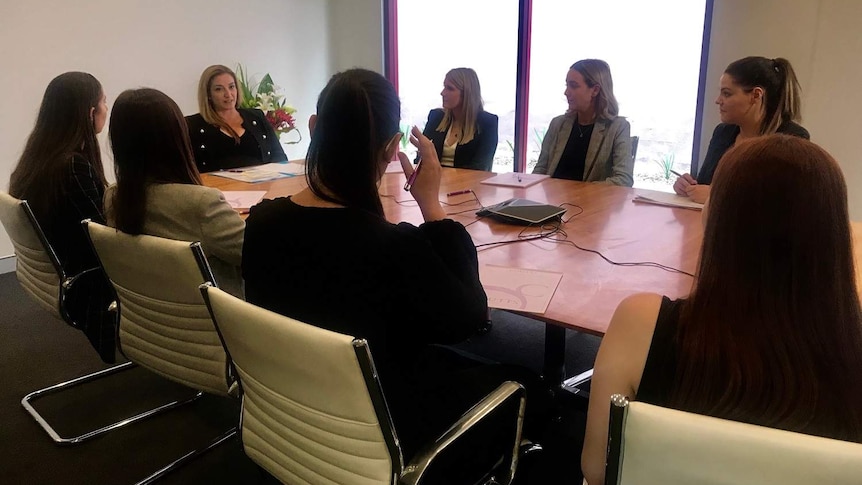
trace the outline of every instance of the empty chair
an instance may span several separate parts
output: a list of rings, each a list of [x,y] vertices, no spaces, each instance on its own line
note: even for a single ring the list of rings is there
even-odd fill
[[[202,283],[215,281],[199,242],[192,243],[145,235],[130,235],[90,221],[84,221],[92,244],[107,275],[116,292],[119,317],[119,350],[132,361],[166,378],[202,392],[223,396],[235,395],[236,383],[223,347],[198,288]],[[158,472],[148,479],[155,479],[196,455],[222,442],[237,432],[234,427],[201,450],[193,452]]]
[[[523,386],[513,382],[505,382],[470,410],[442,436],[422,450],[404,467],[398,440],[374,366],[367,342],[301,322],[252,305],[216,288],[205,285],[201,288],[239,378],[242,398],[241,438],[247,455],[282,482],[293,484],[329,483],[352,484],[418,484],[437,456],[492,412],[513,408],[511,451],[498,469],[497,483],[510,483],[515,471],[525,402]]]
[[[16,256],[16,275],[23,288],[45,309],[71,326],[80,329],[86,323],[74,321],[66,308],[66,295],[83,274],[101,269],[91,268],[77,275],[67,275],[48,241],[27,202],[15,198],[4,192],[0,192],[0,219],[13,244]],[[161,411],[177,406],[182,402],[175,401],[118,422],[76,436],[68,437],[61,436],[58,431],[39,414],[32,404],[37,398],[95,380],[135,366],[130,361],[122,364],[35,391],[25,396],[21,402],[26,411],[31,415],[55,443],[66,445],[77,444]]]
[[[634,401],[617,394],[611,397],[610,431],[605,484],[660,484],[765,485],[862,484],[862,444],[819,437],[685,412]]]

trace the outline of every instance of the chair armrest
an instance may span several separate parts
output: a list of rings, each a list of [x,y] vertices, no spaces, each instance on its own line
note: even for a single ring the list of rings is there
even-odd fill
[[[62,283],[64,290],[69,290],[79,278],[91,272],[101,270],[101,267],[95,267],[83,271],[71,277],[68,277],[63,280]]]
[[[521,437],[521,431],[526,400],[524,387],[519,383],[512,381],[506,381],[471,408],[455,423],[435,441],[421,449],[405,468],[399,483],[406,485],[417,485],[425,472],[435,458],[450,445],[473,427],[484,419],[513,395],[520,394],[517,421],[517,430],[515,439],[513,443],[513,473],[517,457],[517,452]]]

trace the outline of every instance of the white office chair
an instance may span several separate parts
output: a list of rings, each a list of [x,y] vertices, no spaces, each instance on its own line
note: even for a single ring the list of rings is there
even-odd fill
[[[682,484],[737,485],[765,485],[862,484],[862,444],[824,438],[684,412],[629,400],[619,394],[611,397],[610,431],[605,484],[667,485]]]
[[[306,324],[252,305],[210,285],[203,285],[201,289],[239,378],[242,398],[241,437],[246,455],[282,482],[292,484],[336,483],[347,484],[418,484],[436,456],[503,403],[514,403],[512,454],[506,459],[496,483],[508,484],[514,476],[525,403],[524,390],[520,384],[507,381],[473,407],[438,440],[424,449],[405,467],[397,437],[366,341]]]
[[[102,271],[98,268],[89,269],[77,275],[68,276],[62,267],[55,252],[45,236],[27,201],[17,199],[4,192],[0,192],[0,221],[11,239],[16,256],[16,275],[22,287],[42,307],[74,328],[81,328],[81,324],[73,320],[66,309],[66,295],[82,275],[94,271]],[[84,384],[135,366],[131,361],[115,366],[29,393],[22,399],[21,404],[55,443],[62,445],[78,444],[118,428],[180,405],[182,401],[174,401],[153,409],[77,436],[63,437],[33,406],[34,401],[43,396]]]
[[[215,281],[200,244],[143,235],[132,235],[89,221],[83,221],[93,247],[117,295],[116,309],[119,314],[119,351],[133,362],[170,380],[198,390],[197,398],[204,392],[227,397],[236,397],[237,385],[223,346],[198,288],[201,284]],[[232,428],[203,448],[189,453],[139,483],[150,483],[195,457],[213,448],[236,434],[237,428]]]

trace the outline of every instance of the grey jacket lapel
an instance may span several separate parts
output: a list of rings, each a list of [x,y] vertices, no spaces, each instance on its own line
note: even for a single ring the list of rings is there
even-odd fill
[[[601,147],[605,136],[605,132],[607,129],[607,123],[602,120],[597,119],[594,124],[593,130],[586,156],[583,180],[590,180],[590,173],[594,170],[600,147]]]

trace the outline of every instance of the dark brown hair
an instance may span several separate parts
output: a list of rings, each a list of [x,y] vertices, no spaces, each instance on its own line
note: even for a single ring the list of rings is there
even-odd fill
[[[113,201],[113,208],[117,229],[130,234],[141,234],[144,222],[147,199],[147,187],[153,183],[201,184],[201,179],[195,164],[190,144],[187,125],[180,109],[170,97],[156,89],[142,88],[122,92],[114,104],[110,120],[109,136],[114,158],[117,186]]]
[[[15,197],[28,200],[37,217],[44,217],[66,196],[67,182],[70,178],[73,156],[87,161],[101,182],[106,185],[104,171],[91,110],[98,109],[103,93],[102,86],[93,75],[82,72],[68,72],[55,77],[47,86],[35,124],[16,167],[11,175],[9,193]]]
[[[838,164],[825,150],[806,140],[785,135],[769,135],[738,144],[725,154],[719,165],[712,186],[698,273],[691,297],[683,303],[678,336],[679,359],[671,405],[684,410],[805,433],[862,442],[862,330],[862,318],[856,286],[845,182]]]
[[[781,124],[788,121],[801,121],[801,89],[794,71],[789,61],[783,58],[770,59],[763,57],[747,57],[733,62],[726,68],[725,73],[732,77],[734,82],[748,92],[759,86],[764,92],[764,101],[763,105],[764,117],[760,127],[760,135],[776,133]]]
[[[391,83],[379,74],[365,69],[352,69],[334,75],[320,94],[317,103],[317,119],[307,156],[307,180],[311,191],[319,198],[351,207],[359,208],[380,216],[384,216],[377,185],[380,178],[380,164],[388,143],[400,128],[400,100]]]

